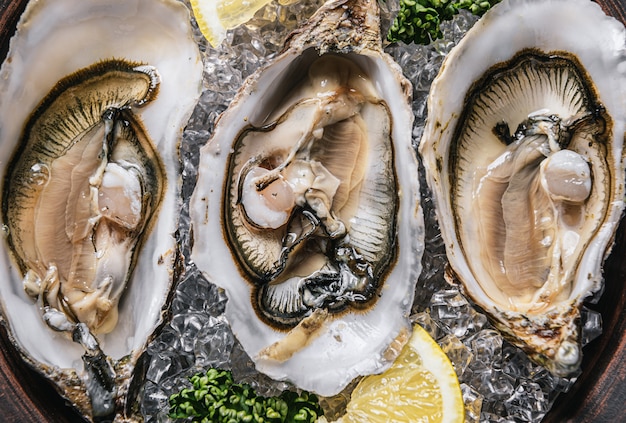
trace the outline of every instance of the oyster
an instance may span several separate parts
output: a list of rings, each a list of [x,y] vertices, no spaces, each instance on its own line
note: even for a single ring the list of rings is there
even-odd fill
[[[461,281],[466,293],[493,318],[495,325],[539,363],[558,375],[570,375],[579,369],[581,357],[579,322],[581,302],[602,288],[602,262],[610,249],[623,207],[624,186],[625,78],[626,63],[625,34],[622,24],[604,15],[600,7],[586,0],[504,1],[481,19],[451,52],[431,88],[427,124],[419,147],[433,192],[453,278]]]
[[[80,2],[59,0],[30,2],[22,16],[0,75],[0,159],[2,175],[2,215],[6,237],[0,260],[2,313],[10,336],[25,359],[55,383],[59,391],[87,417],[95,419],[126,413],[126,397],[133,375],[133,367],[162,318],[173,277],[178,200],[178,144],[184,126],[200,94],[202,69],[198,48],[192,36],[187,8],[175,1],[107,0]]]
[[[423,219],[420,206],[416,158],[411,142],[412,116],[410,106],[411,86],[392,59],[382,52],[377,2],[373,0],[328,1],[303,26],[290,35],[282,54],[249,78],[219,120],[211,138],[201,151],[198,181],[190,203],[194,243],[191,258],[209,279],[227,291],[226,315],[238,339],[259,370],[277,380],[288,380],[300,387],[326,396],[337,393],[356,376],[376,372],[390,364],[410,329],[408,320],[415,284],[420,273],[423,244]]]

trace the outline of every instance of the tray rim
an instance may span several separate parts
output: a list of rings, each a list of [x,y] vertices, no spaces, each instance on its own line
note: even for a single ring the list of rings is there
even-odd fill
[[[605,263],[605,291],[598,303],[587,307],[601,312],[603,320],[603,334],[584,348],[583,372],[569,392],[558,397],[554,405],[543,420],[548,423],[577,422],[619,421],[624,416],[623,405],[626,401],[626,369],[622,364],[626,359],[626,261],[622,258],[626,250],[626,218],[622,218],[613,251]],[[6,421],[18,421],[26,423],[58,423],[75,422],[82,419],[78,412],[61,398],[52,385],[22,359],[11,344],[6,328],[6,322],[0,318],[0,397],[6,400],[0,402],[0,411]],[[0,61],[5,59],[8,49],[8,41],[13,34],[19,18],[26,4],[27,0],[0,0]],[[607,14],[613,16],[626,25],[626,0],[595,0]]]

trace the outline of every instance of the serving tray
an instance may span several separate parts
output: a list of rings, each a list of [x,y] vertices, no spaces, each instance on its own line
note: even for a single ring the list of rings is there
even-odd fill
[[[626,420],[624,409],[626,401],[626,350],[626,219],[623,219],[617,234],[616,242],[611,254],[605,264],[605,291],[598,304],[587,306],[601,313],[603,321],[603,334],[584,348],[583,373],[568,393],[560,396],[543,421],[550,423],[575,422],[617,422]],[[10,343],[4,325],[0,325],[0,416],[2,421],[30,423],[61,423],[78,421],[82,418],[58,395],[50,383],[25,364]],[[26,5],[27,0],[0,0],[0,62],[4,60],[8,50],[8,43],[15,30],[17,22]],[[626,0],[596,0],[606,12],[626,24]]]

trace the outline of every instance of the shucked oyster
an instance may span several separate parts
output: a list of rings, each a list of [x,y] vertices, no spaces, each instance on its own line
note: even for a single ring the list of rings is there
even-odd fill
[[[30,2],[11,41],[11,50],[0,72],[0,159],[2,175],[2,216],[7,238],[0,260],[2,312],[10,335],[25,359],[57,384],[58,389],[87,417],[95,419],[126,413],[126,399],[135,363],[161,319],[172,280],[175,246],[178,165],[177,150],[182,130],[199,95],[202,68],[197,46],[191,34],[187,9],[173,1],[105,0],[78,2],[60,0]]]
[[[388,107],[376,92],[373,84],[353,62],[332,54],[327,54],[309,64],[308,74],[293,90],[285,105],[280,104],[266,121],[271,127],[245,128],[236,141],[226,180],[224,219],[228,240],[239,264],[254,284],[252,293],[259,315],[273,326],[293,327],[314,309],[323,308],[337,312],[351,306],[366,307],[378,290],[378,286],[395,254],[396,209],[399,200],[390,133],[391,119]]]
[[[407,319],[421,263],[423,231],[415,155],[411,146],[412,113],[409,104],[411,88],[392,59],[382,52],[376,1],[340,1],[328,1],[304,26],[292,34],[282,54],[248,79],[227,111],[221,116],[211,139],[201,151],[199,176],[190,209],[194,234],[193,261],[214,282],[226,290],[228,297],[226,314],[239,341],[261,371],[276,379],[290,381],[302,388],[327,396],[338,392],[356,376],[382,370],[394,357],[392,343],[410,331]]]
[[[83,69],[60,81],[40,104],[25,125],[19,146],[8,166],[5,178],[2,211],[8,231],[7,241],[24,277],[24,288],[39,304],[49,325],[58,330],[69,324],[84,323],[93,333],[108,333],[116,326],[118,302],[132,269],[144,236],[149,234],[149,223],[157,216],[166,182],[163,165],[149,137],[130,109],[152,100],[160,81],[155,68],[111,59]]]
[[[454,277],[462,282],[467,294],[494,319],[495,323],[509,338],[557,375],[568,375],[578,370],[581,358],[578,325],[582,300],[602,288],[601,267],[612,241],[623,207],[624,183],[623,145],[626,113],[626,56],[624,27],[611,18],[606,17],[598,6],[585,0],[505,1],[484,16],[449,55],[431,89],[427,125],[419,148],[433,189],[442,232]]]

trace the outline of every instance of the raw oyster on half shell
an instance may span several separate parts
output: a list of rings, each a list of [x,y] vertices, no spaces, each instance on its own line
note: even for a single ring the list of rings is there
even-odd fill
[[[392,362],[410,330],[408,320],[415,284],[421,268],[423,229],[416,158],[411,144],[412,116],[410,105],[411,86],[392,59],[382,52],[377,1],[336,0],[327,2],[306,24],[291,34],[281,55],[249,77],[226,112],[219,119],[212,137],[201,151],[199,175],[190,208],[194,238],[192,259],[211,281],[224,288],[228,296],[226,315],[238,339],[259,370],[277,380],[288,380],[300,387],[326,396],[338,393],[355,377],[380,371]]]
[[[624,141],[626,110],[626,69],[625,28],[605,15],[597,4],[584,0],[520,0],[503,2],[485,15],[450,53],[431,88],[427,122],[419,150],[424,159],[428,180],[432,188],[453,278],[461,281],[466,293],[493,318],[496,325],[514,342],[556,375],[570,375],[579,369],[581,358],[579,320],[582,301],[602,288],[602,263],[609,251],[624,204]]]
[[[201,89],[202,63],[192,35],[187,8],[172,0],[121,0],[67,1],[30,1],[19,23],[7,58],[0,71],[0,159],[2,175],[2,216],[6,237],[0,258],[2,315],[9,334],[24,359],[55,383],[58,390],[88,418],[97,420],[130,413],[127,397],[133,377],[133,367],[161,321],[173,279],[178,200],[178,143]]]

